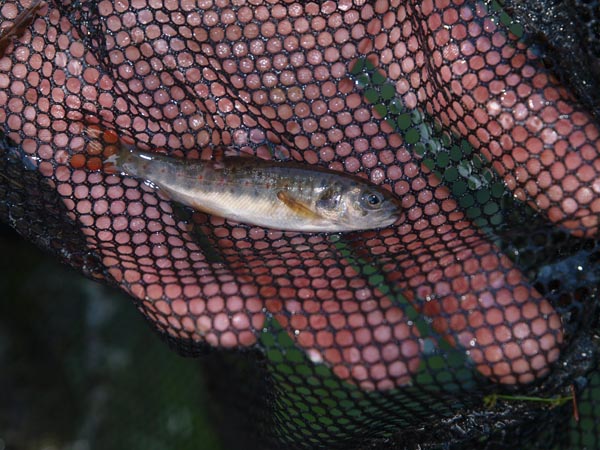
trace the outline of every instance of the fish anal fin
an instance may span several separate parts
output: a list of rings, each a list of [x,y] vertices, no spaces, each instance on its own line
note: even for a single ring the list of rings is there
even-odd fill
[[[309,208],[304,204],[291,196],[288,192],[282,191],[277,192],[277,198],[285,204],[289,208],[293,211],[300,216],[310,219],[321,219],[322,217],[318,214]]]

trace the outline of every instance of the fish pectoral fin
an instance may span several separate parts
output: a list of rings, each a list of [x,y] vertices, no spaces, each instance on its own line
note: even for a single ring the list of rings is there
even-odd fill
[[[277,192],[277,198],[282,201],[285,205],[293,211],[300,216],[311,219],[320,219],[323,217],[318,214],[309,208],[304,204],[291,196],[288,192],[282,191]]]

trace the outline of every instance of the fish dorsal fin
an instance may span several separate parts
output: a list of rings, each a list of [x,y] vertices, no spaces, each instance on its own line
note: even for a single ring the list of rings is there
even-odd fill
[[[248,158],[252,159],[257,157],[255,155],[246,151],[239,150],[235,148],[231,147],[227,147],[224,151],[224,157],[233,157],[244,158]]]
[[[310,219],[320,219],[323,217],[318,214],[309,208],[304,204],[291,196],[288,192],[282,191],[277,192],[277,198],[285,204],[289,208],[297,214],[302,217]]]
[[[212,155],[212,159],[215,161],[220,161],[224,159],[232,157],[236,157],[255,158],[255,155],[247,152],[242,151],[232,146],[218,145],[213,148]]]
[[[256,159],[254,155],[241,151],[233,147],[221,145],[219,145],[212,148],[212,153],[211,158],[213,166],[216,170],[223,170],[226,166],[226,161],[230,161],[236,158],[239,159],[246,159],[249,161]]]

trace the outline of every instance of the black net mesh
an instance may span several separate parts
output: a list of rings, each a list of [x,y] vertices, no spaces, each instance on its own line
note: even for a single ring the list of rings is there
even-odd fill
[[[325,1],[321,2],[198,0],[81,1],[45,2],[16,37],[9,35],[5,58],[0,59],[0,118],[4,131],[0,162],[0,216],[22,234],[90,277],[121,287],[162,337],[180,354],[202,357],[212,381],[214,415],[221,419],[230,448],[390,448],[594,448],[597,444],[594,398],[600,383],[595,375],[600,201],[600,137],[593,113],[596,109],[596,2],[582,2],[578,7],[590,11],[577,48],[591,63],[581,72],[560,56],[575,52],[547,32],[549,24],[574,20],[556,12],[553,21],[532,19],[521,27],[518,18],[542,16],[519,2],[495,3],[448,1]],[[180,158],[209,158],[222,146],[260,158],[298,161],[356,174],[390,190],[401,200],[405,215],[396,226],[374,231],[331,234],[281,232],[237,223],[182,208],[143,180],[101,172],[103,150],[92,144],[84,128],[92,120],[145,148]],[[0,9],[6,29],[30,3],[8,1]]]

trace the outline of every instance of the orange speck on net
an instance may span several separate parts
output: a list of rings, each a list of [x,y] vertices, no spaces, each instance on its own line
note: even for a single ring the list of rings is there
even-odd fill
[[[92,125],[94,124],[86,126],[85,129],[85,134],[95,139],[99,138],[102,133],[102,129],[97,125]]]
[[[116,167],[111,163],[105,163],[103,169],[104,173],[109,174],[113,174],[117,173]]]
[[[86,160],[85,156],[82,154],[76,154],[72,156],[70,160],[70,164],[73,168],[78,169],[79,169],[85,166]]]
[[[101,159],[97,157],[93,157],[88,160],[86,164],[87,169],[94,171],[101,170],[103,167],[102,161]]]
[[[105,158],[107,158],[118,153],[119,149],[117,146],[113,145],[109,145],[105,147],[103,153],[102,153]]]
[[[104,142],[108,144],[116,144],[119,140],[119,138],[117,134],[114,130],[105,130],[102,137]]]

